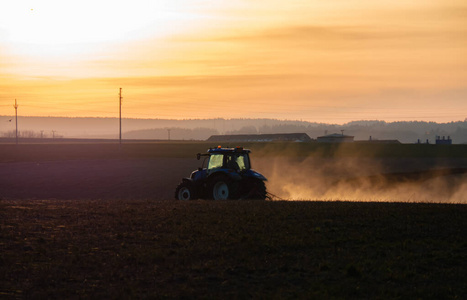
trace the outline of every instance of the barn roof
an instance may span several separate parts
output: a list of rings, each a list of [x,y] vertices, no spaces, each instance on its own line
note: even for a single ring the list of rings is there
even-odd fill
[[[345,135],[337,133],[332,133],[334,134],[331,134],[323,136],[319,136],[318,138],[354,138],[354,136]]]

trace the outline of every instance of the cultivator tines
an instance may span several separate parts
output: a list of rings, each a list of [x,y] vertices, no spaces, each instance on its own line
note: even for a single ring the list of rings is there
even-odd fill
[[[276,195],[269,192],[266,193],[266,199],[264,200],[275,201],[281,201],[286,200]]]

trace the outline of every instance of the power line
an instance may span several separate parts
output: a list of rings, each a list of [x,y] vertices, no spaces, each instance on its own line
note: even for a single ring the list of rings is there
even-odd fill
[[[122,88],[120,88],[119,97],[119,142],[121,146],[122,140],[122,116],[121,112],[122,100]]]
[[[18,106],[16,98],[15,100],[15,104],[14,106],[15,110],[15,114],[16,130],[16,145],[18,145],[18,125],[17,110]]]

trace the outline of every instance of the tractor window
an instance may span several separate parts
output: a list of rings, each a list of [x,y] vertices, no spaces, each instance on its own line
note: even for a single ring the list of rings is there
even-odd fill
[[[223,161],[224,155],[222,154],[212,154],[210,157],[208,165],[208,169],[221,168],[223,165]]]
[[[238,164],[240,172],[241,171],[249,169],[249,165],[248,156],[246,155],[238,155],[236,158],[236,163]]]

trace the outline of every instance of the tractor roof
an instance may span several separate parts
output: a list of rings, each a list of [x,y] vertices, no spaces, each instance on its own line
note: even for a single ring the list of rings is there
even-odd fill
[[[216,147],[218,148],[212,148],[208,149],[207,153],[250,153],[251,151],[242,147],[230,148],[223,148],[220,146]]]

